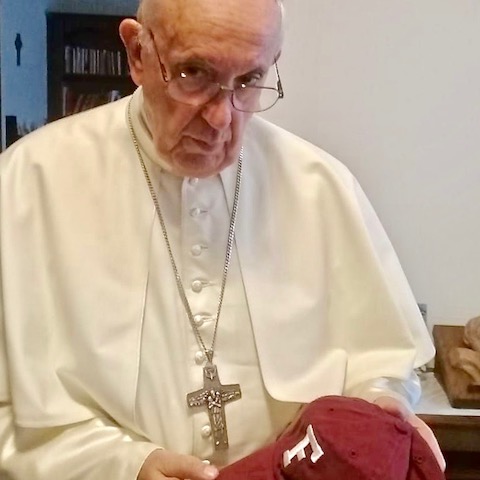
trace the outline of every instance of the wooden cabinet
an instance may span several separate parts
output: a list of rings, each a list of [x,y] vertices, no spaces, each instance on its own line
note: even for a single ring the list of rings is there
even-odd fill
[[[433,430],[443,452],[447,463],[446,476],[447,480],[480,480],[480,416],[432,415],[419,415]]]
[[[129,76],[126,54],[118,32],[119,24],[124,17],[116,16],[78,14],[66,13],[47,13],[48,117],[49,121],[108,102],[132,93],[135,87]]]
[[[446,474],[446,480],[480,480],[480,409],[460,409],[452,407],[444,389],[438,380],[436,373],[432,369],[428,369],[424,372],[418,372],[422,389],[422,395],[415,409],[416,414],[426,422],[432,429],[438,441],[447,463]]]

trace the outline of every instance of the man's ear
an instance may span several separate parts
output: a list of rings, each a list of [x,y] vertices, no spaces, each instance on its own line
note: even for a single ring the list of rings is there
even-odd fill
[[[142,27],[136,20],[128,18],[122,21],[119,27],[119,33],[125,47],[128,59],[129,66],[132,79],[137,86],[142,85],[144,71],[144,67],[141,56],[141,52],[142,48],[139,39],[139,35]]]

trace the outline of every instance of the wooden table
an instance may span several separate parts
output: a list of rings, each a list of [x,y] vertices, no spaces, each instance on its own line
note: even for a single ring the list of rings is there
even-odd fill
[[[438,440],[447,463],[446,476],[448,480],[480,480],[480,416],[442,415],[438,415],[420,414],[419,416],[432,428]]]
[[[457,409],[451,407],[443,390],[434,377],[432,373],[421,377],[423,390],[422,398],[416,408],[416,412],[433,430],[438,440],[447,463],[446,476],[447,480],[480,480],[480,409]]]

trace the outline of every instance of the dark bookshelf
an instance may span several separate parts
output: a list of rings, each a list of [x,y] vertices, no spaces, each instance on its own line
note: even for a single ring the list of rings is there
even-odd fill
[[[47,12],[47,17],[48,113],[48,121],[50,121],[112,101],[132,93],[135,87],[129,75],[127,57],[118,32],[119,24],[126,17],[118,16]]]

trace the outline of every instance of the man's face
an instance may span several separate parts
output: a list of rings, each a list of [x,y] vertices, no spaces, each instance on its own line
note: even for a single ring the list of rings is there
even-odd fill
[[[243,132],[251,114],[236,110],[230,100],[230,93],[221,91],[206,104],[199,106],[190,106],[173,99],[167,91],[168,83],[163,80],[159,59],[165,67],[167,80],[186,72],[194,75],[207,73],[212,80],[230,88],[256,79],[266,75],[280,49],[281,31],[279,7],[274,0],[221,0],[153,0],[155,7],[144,9],[153,14],[144,16],[140,38],[142,46],[141,59],[143,69],[140,82],[143,87],[147,120],[158,153],[170,166],[174,174],[181,176],[205,177],[215,174],[236,160],[241,149]],[[146,0],[149,7],[152,0]]]

